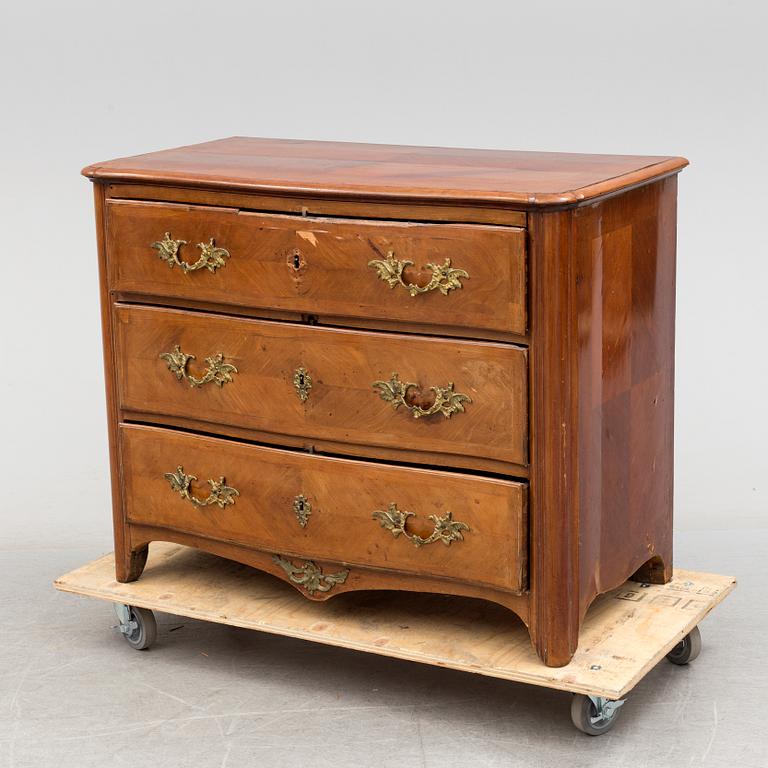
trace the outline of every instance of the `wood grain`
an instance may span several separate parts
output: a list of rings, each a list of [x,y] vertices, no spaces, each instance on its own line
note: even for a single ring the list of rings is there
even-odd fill
[[[525,212],[504,207],[457,206],[448,204],[410,203],[333,199],[292,195],[274,195],[188,187],[171,186],[159,184],[108,183],[106,187],[108,198],[194,204],[264,212],[290,213],[305,216],[339,216],[372,219],[388,219],[430,222],[451,222],[506,225],[526,228],[527,217]]]
[[[150,295],[119,291],[113,291],[112,296],[116,301],[129,304],[138,304],[204,311],[214,313],[262,319],[304,323],[308,325],[381,330],[404,334],[432,335],[479,340],[507,342],[523,346],[528,346],[530,339],[528,334],[522,335],[477,328],[468,328],[450,325],[438,325],[416,322],[405,324],[401,322],[377,318],[342,317],[276,310],[259,309],[186,298],[170,297],[157,298]]]
[[[221,189],[385,200],[450,201],[468,204],[507,204],[527,208],[578,203],[680,171],[688,163],[683,157],[596,155],[400,146],[233,137],[209,142],[91,165],[82,172],[90,178],[117,181],[150,182]]]
[[[534,250],[531,274],[532,339],[531,348],[531,475],[531,630],[539,655],[550,667],[567,664],[577,647],[579,628],[579,584],[577,576],[580,545],[578,507],[575,496],[578,488],[578,446],[575,442],[578,388],[578,371],[572,350],[576,340],[573,260],[570,247],[571,211],[531,216],[531,240]]]
[[[550,665],[567,664],[578,642],[579,622],[593,599],[631,576],[662,583],[672,574],[673,411],[676,178],[671,178],[589,206],[559,213],[531,215],[531,528],[531,630],[543,659]]]
[[[216,435],[233,438],[247,442],[256,442],[275,447],[295,448],[306,452],[337,455],[438,468],[470,470],[523,480],[529,476],[529,467],[480,457],[462,456],[425,451],[407,451],[370,444],[362,445],[308,437],[301,435],[280,435],[218,422],[216,426]],[[191,432],[211,433],[211,423],[193,418],[121,409],[121,419],[127,423],[137,423],[176,428]]]
[[[208,431],[218,432],[220,423],[273,433],[392,448],[402,452],[429,452],[450,455],[459,466],[462,455],[518,464],[527,463],[527,351],[516,346],[315,327],[118,304],[115,309],[115,341],[117,348],[120,407],[127,410],[194,418],[209,423]],[[382,398],[372,382],[389,380],[395,371],[402,381],[420,384],[424,407],[435,400],[428,388],[454,382],[456,391],[473,400],[448,419],[439,413],[416,419],[404,406],[396,410]],[[176,345],[197,358],[189,364],[190,372],[199,377],[205,367],[204,358],[220,353],[238,369],[231,383],[194,388],[172,375],[160,354],[172,351]],[[301,403],[292,379],[299,366],[305,368],[313,379],[307,400]]]
[[[174,297],[302,313],[479,328],[525,334],[525,232],[521,228],[331,219],[270,215],[228,209],[109,200],[107,207],[107,226],[112,290],[160,297]],[[425,286],[432,274],[426,264],[443,265],[446,260],[469,274],[460,288],[443,295],[438,289],[412,297],[400,284],[391,289],[368,262],[385,259],[390,250],[398,260],[413,262],[404,272],[405,282]],[[151,243],[162,240],[165,232],[189,243],[181,248],[181,257],[194,263],[199,253],[194,244],[215,239],[216,245],[227,249],[232,256],[213,274],[205,269],[187,273],[162,261]]]
[[[518,592],[524,587],[526,561],[526,486],[516,482],[297,453],[148,427],[124,425],[120,428],[126,516],[129,523],[174,530],[288,556],[359,567],[446,578]],[[447,544],[438,541],[417,547],[402,535],[396,538],[373,517],[374,510],[386,510],[390,504],[414,513],[405,530],[426,538],[435,526],[429,515],[447,516],[470,526],[461,539]],[[180,464],[188,475],[195,475],[192,492],[202,499],[211,491],[206,481],[224,476],[227,485],[240,491],[232,505],[198,507],[174,491],[164,475],[175,471]],[[312,510],[305,527],[300,527],[292,504],[299,494],[307,498]]]
[[[578,326],[579,403],[579,498],[582,545],[580,572],[582,587],[580,610],[583,614],[593,595],[612,588],[642,567],[641,578],[661,583],[671,578],[674,459],[674,340],[677,180],[673,177],[575,212],[573,246]]]
[[[390,590],[404,593],[421,592],[477,598],[493,602],[511,611],[527,625],[529,602],[527,592],[518,593],[482,585],[431,576],[360,567],[351,568],[345,581],[334,586],[332,591],[310,595],[301,587],[289,581],[290,585],[301,593],[302,599],[324,601],[348,592]],[[287,580],[286,573],[273,559],[273,555],[268,552],[220,539],[212,539],[181,531],[138,524],[127,526],[127,534],[132,546],[136,549],[161,542],[171,542],[195,548],[234,561]],[[313,561],[326,573],[340,570],[338,564],[319,561]],[[515,622],[515,616],[509,615],[509,622]],[[298,558],[293,562],[300,564],[305,561]]]
[[[149,567],[141,581],[129,585],[114,582],[114,557],[105,556],[55,580],[59,590],[194,618],[508,680],[616,700],[624,697],[694,627],[736,587],[732,577],[676,569],[671,583],[640,589],[635,583],[626,583],[597,600],[585,617],[579,649],[569,664],[558,669],[546,668],[535,655],[522,622],[513,621],[505,609],[474,599],[388,592],[348,593],[326,603],[311,603],[271,576],[179,545],[153,544]]]
[[[111,498],[117,578],[128,581],[139,577],[145,565],[148,552],[146,547],[132,548],[127,532],[123,506],[123,495],[118,444],[119,407],[117,389],[117,376],[118,370],[114,356],[113,316],[111,295],[109,289],[106,237],[105,195],[104,184],[96,183],[93,190],[94,196],[101,313],[102,345],[104,367],[110,475],[111,479]]]

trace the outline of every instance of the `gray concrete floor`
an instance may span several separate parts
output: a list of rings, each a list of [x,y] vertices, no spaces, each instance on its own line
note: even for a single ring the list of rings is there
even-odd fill
[[[768,766],[766,637],[765,562],[768,532],[758,529],[734,531],[690,531],[677,535],[678,565],[738,575],[740,586],[702,625],[704,651],[696,663],[680,669],[662,661],[634,690],[613,732],[595,739],[581,735],[570,725],[567,694],[160,614],[159,642],[148,652],[135,652],[116,634],[111,606],[103,602],[57,593],[50,584],[55,577],[102,553],[90,546],[17,546],[0,548],[2,631],[0,647],[0,764],[1,768],[178,767],[211,768],[257,766],[289,768],[504,766],[550,766],[589,767]]]

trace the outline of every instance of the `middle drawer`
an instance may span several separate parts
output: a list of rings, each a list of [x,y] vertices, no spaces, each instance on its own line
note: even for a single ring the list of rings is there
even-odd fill
[[[476,467],[478,458],[522,466],[527,465],[527,350],[510,344],[461,341],[411,335],[335,329],[149,307],[117,304],[115,308],[116,349],[120,408],[144,417],[188,419],[212,432],[226,432],[222,425],[274,435],[278,443],[281,435],[329,441],[337,445],[378,446],[398,451],[399,457],[418,461],[438,453],[450,458],[443,463]]]

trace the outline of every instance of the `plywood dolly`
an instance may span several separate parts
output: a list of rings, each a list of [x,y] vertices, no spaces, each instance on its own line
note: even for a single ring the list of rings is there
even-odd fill
[[[571,706],[571,719],[576,728],[586,734],[594,736],[601,735],[612,729],[621,711],[621,707],[625,704],[626,699],[611,700],[600,696],[581,694],[574,694]],[[697,658],[701,650],[702,645],[700,629],[696,625],[666,656],[667,660],[676,665],[685,665]]]
[[[623,710],[628,693],[663,657],[680,666],[695,660],[701,649],[700,621],[733,590],[736,581],[732,577],[678,570],[666,586],[628,582],[598,598],[586,615],[576,655],[566,667],[548,668],[542,664],[531,647],[527,630],[502,606],[436,594],[348,593],[324,603],[308,601],[291,587],[263,572],[197,550],[171,544],[157,543],[152,546],[148,565],[140,580],[125,585],[114,580],[114,557],[109,554],[61,577],[54,583],[59,590],[114,602],[120,630],[131,648],[148,650],[158,634],[153,610],[240,627],[572,692],[571,719],[582,733],[598,736],[611,730]]]

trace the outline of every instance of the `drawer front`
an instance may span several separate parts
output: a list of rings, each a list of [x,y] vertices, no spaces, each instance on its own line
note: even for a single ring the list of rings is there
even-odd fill
[[[111,286],[121,292],[343,318],[394,321],[525,334],[525,230],[508,227],[363,221],[259,214],[227,209],[153,203],[110,201],[107,207],[107,231]]]
[[[282,555],[447,578],[520,592],[524,585],[526,540],[526,486],[520,483],[445,472],[386,465],[293,452],[143,426],[122,426],[120,443],[128,522],[186,532]]]
[[[125,410],[206,421],[205,431],[218,432],[221,424],[263,432],[398,449],[483,458],[517,464],[527,463],[527,350],[509,344],[459,341],[437,338],[325,328],[130,305],[115,306],[116,346],[120,405]]]

